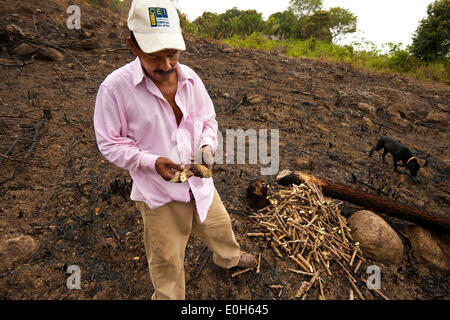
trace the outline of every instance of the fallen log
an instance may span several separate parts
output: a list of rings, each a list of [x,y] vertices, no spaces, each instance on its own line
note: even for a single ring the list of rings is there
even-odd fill
[[[385,197],[376,195],[353,189],[349,187],[333,182],[324,180],[313,175],[298,171],[293,172],[286,170],[281,172],[276,179],[279,184],[286,186],[294,183],[299,184],[304,183],[308,181],[313,183],[321,188],[323,195],[355,204],[373,211],[382,212],[391,216],[405,220],[433,229],[442,231],[446,233],[450,233],[450,218],[445,216],[434,214],[421,209],[414,208],[397,202]]]

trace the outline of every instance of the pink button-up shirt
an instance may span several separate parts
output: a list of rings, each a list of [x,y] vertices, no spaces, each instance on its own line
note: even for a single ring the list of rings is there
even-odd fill
[[[171,201],[190,202],[189,189],[192,189],[201,223],[205,220],[214,195],[214,186],[212,177],[204,179],[194,176],[184,183],[171,183],[164,180],[155,170],[155,162],[158,157],[166,157],[179,164],[187,164],[203,145],[209,145],[215,153],[217,146],[217,123],[213,104],[201,80],[193,70],[186,66],[178,63],[176,69],[178,76],[178,84],[175,100],[184,115],[178,127],[173,110],[152,80],[144,74],[138,58],[134,61],[118,69],[109,75],[100,86],[97,96],[94,114],[94,125],[98,147],[107,160],[120,167],[129,171],[133,181],[132,189],[130,198],[135,201],[144,201],[152,210]]]

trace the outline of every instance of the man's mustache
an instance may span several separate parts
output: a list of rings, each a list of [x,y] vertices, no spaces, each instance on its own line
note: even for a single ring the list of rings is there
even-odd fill
[[[171,69],[167,71],[166,71],[159,69],[155,70],[154,72],[160,75],[168,75],[172,73],[174,73],[172,72],[176,70],[174,69],[175,68]]]

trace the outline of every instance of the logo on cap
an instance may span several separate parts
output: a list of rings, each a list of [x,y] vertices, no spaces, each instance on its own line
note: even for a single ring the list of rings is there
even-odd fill
[[[170,27],[170,26],[167,9],[166,8],[150,7],[149,10],[150,23],[151,27]]]

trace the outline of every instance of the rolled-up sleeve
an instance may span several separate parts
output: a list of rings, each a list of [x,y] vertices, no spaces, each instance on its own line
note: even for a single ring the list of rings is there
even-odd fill
[[[159,156],[139,149],[134,140],[130,139],[127,135],[128,130],[125,110],[118,102],[113,90],[107,85],[103,83],[100,87],[97,95],[94,113],[94,128],[98,147],[103,156],[109,161],[119,167],[131,171],[142,170],[146,172],[150,172],[155,173],[155,162]]]

